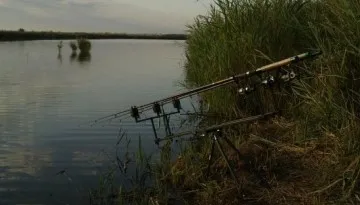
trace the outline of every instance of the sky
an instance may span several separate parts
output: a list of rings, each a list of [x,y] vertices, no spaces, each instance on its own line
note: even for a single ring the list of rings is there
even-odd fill
[[[183,33],[186,29],[186,25],[192,23],[195,17],[200,14],[205,14],[212,0],[0,0],[0,29],[5,30],[17,30],[20,28],[27,30],[40,30],[88,32],[112,32],[135,33]]]

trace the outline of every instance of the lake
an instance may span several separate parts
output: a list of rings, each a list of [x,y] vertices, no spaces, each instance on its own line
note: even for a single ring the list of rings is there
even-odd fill
[[[136,142],[139,135],[143,136],[142,140],[146,152],[156,152],[157,147],[154,143],[152,128],[149,122],[136,124],[132,118],[126,120],[90,126],[88,122],[107,115],[129,108],[133,105],[141,105],[179,92],[183,89],[177,84],[183,80],[183,68],[184,56],[183,41],[149,40],[93,40],[92,45],[91,56],[79,59],[75,56],[71,56],[71,50],[66,40],[59,56],[57,49],[58,41],[0,42],[0,204],[80,204],[80,195],[98,184],[100,172],[109,161],[103,153],[107,151],[111,154],[117,140],[119,128],[125,129],[128,137]],[[66,170],[67,175],[56,175],[61,170]],[[129,149],[136,150],[137,143],[133,143]]]

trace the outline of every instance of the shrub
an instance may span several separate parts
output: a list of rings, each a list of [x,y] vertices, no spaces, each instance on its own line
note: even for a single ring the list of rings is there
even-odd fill
[[[91,42],[89,40],[82,38],[77,40],[79,50],[82,52],[90,52],[91,48]]]
[[[76,43],[77,42],[71,41],[69,44],[73,52],[77,52],[76,51],[78,47]]]

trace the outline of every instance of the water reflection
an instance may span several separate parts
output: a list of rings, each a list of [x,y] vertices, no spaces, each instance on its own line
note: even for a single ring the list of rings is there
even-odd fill
[[[91,60],[91,53],[89,52],[80,52],[78,55],[76,51],[73,51],[70,56],[69,59],[70,59],[70,63],[72,63],[76,60],[81,64],[89,63]]]
[[[62,56],[61,51],[60,53],[59,51],[57,58],[59,61],[61,65],[62,63],[62,59],[63,61]]]
[[[70,57],[70,61],[71,63],[76,59],[77,55],[77,52],[75,51],[73,51],[70,56],[69,59]]]
[[[87,188],[97,185],[98,179],[97,175],[107,168],[108,156],[100,153],[104,150],[111,156],[111,152],[117,136],[119,123],[115,122],[104,127],[78,127],[78,124],[112,113],[114,110],[125,109],[133,103],[141,104],[148,100],[162,97],[176,90],[172,86],[173,81],[181,78],[181,69],[178,69],[177,60],[169,60],[181,55],[181,49],[174,47],[172,43],[165,41],[96,41],[97,48],[90,53],[72,52],[66,48],[59,54],[56,46],[58,41],[31,41],[24,44],[0,43],[0,60],[3,66],[0,72],[0,204],[64,204],[68,203],[79,204],[72,199],[79,199],[79,194],[74,187],[84,186],[81,192],[87,193]],[[139,133],[150,138],[144,138],[147,153],[153,150],[153,134],[150,126],[141,124],[134,124],[131,120],[123,122],[124,128],[128,130],[128,134],[135,143]],[[70,184],[63,175],[55,174],[64,169],[74,180]],[[88,68],[102,67],[102,69],[71,69],[82,67],[85,62]],[[129,150],[137,150],[137,144],[133,143]],[[55,203],[54,198],[63,199],[64,203]],[[53,68],[60,62],[63,69]],[[133,78],[140,79],[134,82]],[[77,62],[70,65],[73,60]],[[121,70],[117,67],[121,64]],[[69,57],[70,62],[65,59]]]
[[[83,63],[92,61],[91,60],[91,53],[89,52],[80,52],[78,58],[78,62]]]
[[[25,41],[18,41],[17,45],[21,48],[23,49],[25,46]]]
[[[51,156],[52,150],[47,148],[42,148],[41,150],[35,149],[30,149],[15,143],[9,145],[9,144],[2,146],[2,151],[5,152],[7,157],[2,157],[2,164],[0,167],[0,178],[6,178],[6,181],[16,180],[20,179],[25,176],[29,177],[30,176],[37,176],[38,172],[44,167],[52,166],[52,161]],[[2,169],[6,172],[1,171]]]

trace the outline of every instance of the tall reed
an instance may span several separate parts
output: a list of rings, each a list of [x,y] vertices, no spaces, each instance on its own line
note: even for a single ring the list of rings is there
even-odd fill
[[[313,159],[311,166],[319,165],[313,171],[308,183],[304,185],[322,190],[314,193],[320,194],[320,202],[336,198],[345,201],[356,201],[359,196],[359,179],[360,169],[354,165],[360,165],[359,155],[360,151],[359,104],[360,100],[360,37],[360,1],[352,0],[320,0],[316,1],[296,0],[215,0],[206,16],[197,16],[194,23],[188,26],[189,37],[186,42],[186,82],[189,87],[200,86],[238,73],[242,73],[272,62],[310,50],[321,49],[324,53],[317,61],[300,64],[300,69],[306,70],[307,75],[299,81],[294,81],[279,103],[285,121],[276,124],[278,128],[267,134],[281,141],[294,145],[305,146],[310,141],[318,145],[317,149],[332,156],[333,164],[323,164]],[[225,88],[204,95],[207,102],[211,105],[210,110],[214,112],[225,113],[232,117],[238,116],[251,110],[257,103],[253,101],[245,106],[239,106],[237,97],[231,89]],[[340,177],[345,186],[341,188],[336,184],[329,185]],[[291,123],[285,135],[277,136],[279,131]],[[301,173],[303,177],[311,172],[307,169],[292,171]],[[324,191],[320,187],[327,187]],[[347,177],[343,179],[345,172]],[[247,131],[246,135],[252,134]]]

